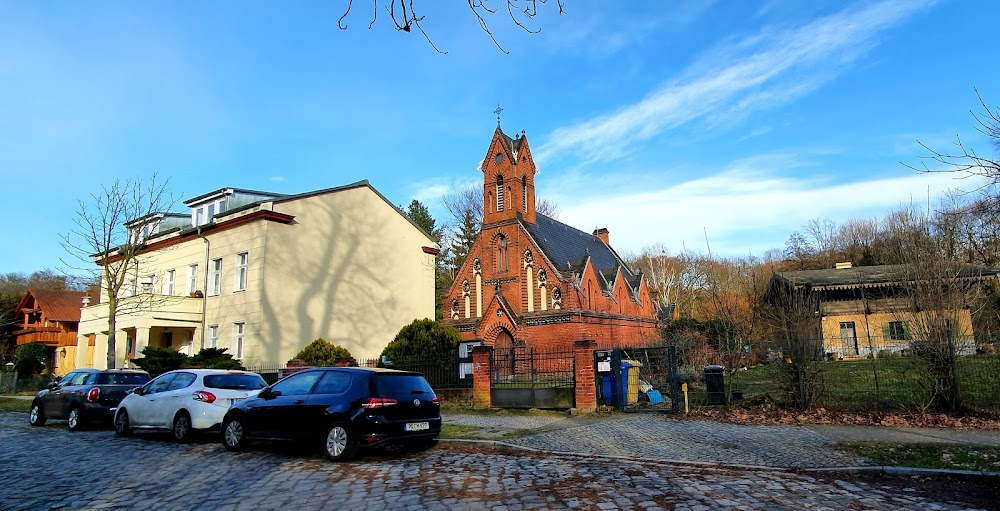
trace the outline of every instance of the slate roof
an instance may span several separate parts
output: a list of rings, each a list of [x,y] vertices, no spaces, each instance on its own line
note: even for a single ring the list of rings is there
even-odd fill
[[[507,145],[508,149],[515,153],[519,151],[522,143],[526,140],[526,136],[521,136],[515,139],[508,136],[501,130],[500,133],[503,137]]]
[[[35,307],[41,309],[49,320],[64,322],[80,322],[82,300],[85,293],[77,291],[38,289],[29,289],[18,308],[22,308],[28,295],[34,296]]]
[[[806,286],[814,289],[879,286],[897,282],[913,280],[914,275],[912,269],[906,265],[881,265],[879,266],[859,266],[842,269],[831,269],[776,272],[774,278],[779,279],[789,286],[800,287]],[[996,268],[964,264],[957,264],[955,269],[957,278],[976,278],[1000,275],[1000,268]]]
[[[632,273],[615,251],[595,236],[567,225],[540,213],[536,213],[536,223],[532,224],[522,220],[522,224],[548,258],[560,272],[578,272],[582,270],[589,255],[595,270],[607,280],[607,287],[601,282],[606,291],[613,284],[617,270],[620,266],[627,282],[634,290],[639,282],[639,276]]]

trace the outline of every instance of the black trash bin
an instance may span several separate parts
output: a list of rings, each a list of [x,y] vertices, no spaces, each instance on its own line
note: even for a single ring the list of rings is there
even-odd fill
[[[724,366],[718,365],[710,365],[704,367],[704,375],[707,394],[706,405],[720,405],[724,404],[725,395],[724,374]]]

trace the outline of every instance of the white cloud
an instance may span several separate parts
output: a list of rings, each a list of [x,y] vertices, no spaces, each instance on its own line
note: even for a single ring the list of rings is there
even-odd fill
[[[968,185],[947,174],[903,174],[897,177],[883,177],[847,183],[834,183],[822,178],[795,178],[782,175],[781,171],[808,164],[786,154],[772,154],[737,161],[722,172],[663,188],[572,200],[565,196],[555,197],[560,205],[562,221],[588,232],[597,226],[610,229],[613,244],[620,252],[637,251],[647,245],[662,242],[673,251],[688,250],[705,251],[706,230],[713,252],[726,256],[753,254],[758,255],[771,248],[782,248],[787,237],[811,218],[826,218],[838,222],[854,217],[880,217],[887,211],[905,203],[927,204],[929,186],[932,208],[945,190]]]
[[[790,101],[813,90],[831,79],[870,47],[881,32],[900,23],[929,5],[932,1],[890,1],[853,7],[794,29],[778,30],[771,28],[733,43],[721,45],[706,52],[678,77],[667,82],[637,103],[625,106],[614,113],[604,115],[573,125],[556,129],[536,151],[536,158],[545,161],[571,152],[589,161],[616,159],[627,153],[632,144],[655,137],[662,132],[701,118],[707,118],[711,123],[734,122],[751,112]]]

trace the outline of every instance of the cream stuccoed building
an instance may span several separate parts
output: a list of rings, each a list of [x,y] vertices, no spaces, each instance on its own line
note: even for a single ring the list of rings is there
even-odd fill
[[[115,367],[126,367],[148,345],[167,347],[192,355],[206,347],[226,348],[247,367],[285,363],[312,341],[320,337],[349,349],[356,358],[376,357],[401,328],[415,319],[435,317],[434,270],[438,245],[365,180],[351,185],[294,195],[287,195],[232,188],[220,189],[183,202],[189,212],[156,214],[131,221],[126,227],[145,244],[124,287],[116,319]],[[109,359],[107,289],[104,285],[100,297],[85,296],[78,333],[77,366],[105,368]]]

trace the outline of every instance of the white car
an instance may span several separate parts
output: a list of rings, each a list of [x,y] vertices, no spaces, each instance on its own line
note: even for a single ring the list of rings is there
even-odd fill
[[[233,404],[256,394],[267,385],[260,375],[251,372],[211,369],[181,369],[164,373],[141,387],[135,389],[122,400],[114,412],[114,425],[117,436],[129,436],[134,430],[169,430],[177,441],[187,441],[194,431],[218,429],[225,414]]]

